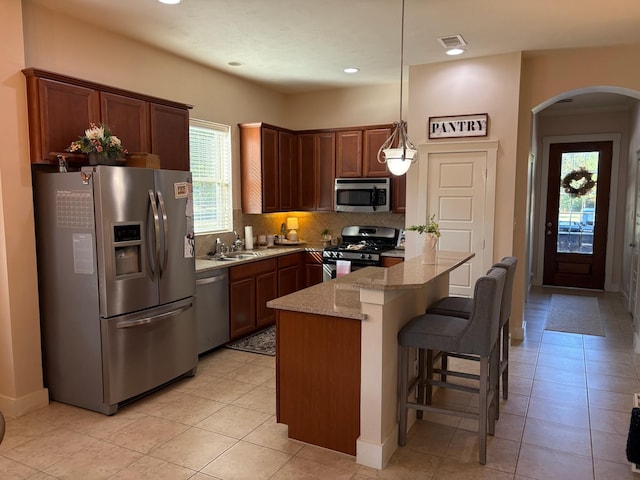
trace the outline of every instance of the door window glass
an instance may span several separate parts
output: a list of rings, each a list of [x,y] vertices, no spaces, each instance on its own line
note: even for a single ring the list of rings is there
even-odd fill
[[[593,254],[593,236],[595,220],[599,151],[589,151],[587,152],[566,152],[562,154],[561,164],[559,202],[557,221],[558,228],[557,247],[557,253]]]

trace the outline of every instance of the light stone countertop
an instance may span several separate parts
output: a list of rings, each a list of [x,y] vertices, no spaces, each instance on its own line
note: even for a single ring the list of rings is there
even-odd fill
[[[268,307],[277,309],[363,320],[367,316],[361,312],[360,293],[360,288],[379,290],[403,290],[420,288],[436,278],[453,270],[472,258],[475,254],[456,252],[438,252],[436,265],[423,265],[420,256],[388,268],[380,267],[369,267],[357,270],[348,275],[303,289],[285,296],[267,302]]]
[[[220,261],[212,258],[204,257],[196,257],[195,266],[196,274],[204,271],[230,267],[284,255],[300,252],[309,251],[311,252],[322,251],[322,246],[319,244],[306,244],[302,246],[282,247],[278,246],[271,248],[260,248],[252,250],[244,250],[235,252],[241,254],[255,254],[254,257]]]

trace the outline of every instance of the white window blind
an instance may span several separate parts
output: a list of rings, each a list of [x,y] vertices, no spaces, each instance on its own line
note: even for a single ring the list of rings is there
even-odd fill
[[[232,186],[231,131],[229,126],[214,123],[200,120],[191,119],[189,131],[190,153],[190,169],[192,174],[194,211],[194,229],[196,234],[225,232],[233,230],[232,205]]]

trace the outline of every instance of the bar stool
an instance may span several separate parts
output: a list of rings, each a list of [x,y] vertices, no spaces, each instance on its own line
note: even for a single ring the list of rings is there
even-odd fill
[[[502,380],[502,393],[505,401],[508,397],[509,334],[510,328],[509,322],[511,311],[513,286],[518,258],[509,256],[494,264],[491,268],[504,268],[507,273],[501,304],[500,323],[502,352],[499,361],[499,372],[496,380]],[[473,298],[448,296],[441,299],[427,309],[426,313],[469,318],[473,302]],[[440,373],[444,382],[448,371],[447,362],[447,354],[443,352],[441,356],[441,369],[434,370],[435,373]],[[477,360],[477,357],[464,356],[463,358],[470,360]],[[497,418],[500,412],[496,412]],[[499,385],[495,388],[499,389]]]
[[[476,281],[472,306],[469,318],[431,314],[424,314],[413,318],[398,333],[399,353],[399,383],[398,387],[399,427],[398,443],[402,446],[406,445],[408,408],[413,408],[419,412],[428,411],[468,418],[478,418],[479,464],[486,464],[486,455],[487,433],[493,435],[495,431],[495,417],[497,397],[493,377],[498,372],[493,368],[495,355],[499,355],[498,346],[501,299],[506,278],[506,270],[502,268],[495,268]],[[435,380],[426,376],[424,370],[424,352],[431,350],[445,351],[450,353],[478,355],[480,363],[479,387],[475,388]],[[446,409],[426,404],[424,397],[425,387],[440,386],[479,394],[479,410],[477,414]],[[409,352],[411,348],[417,348],[419,357],[418,374],[409,381]],[[417,401],[409,401],[417,384],[418,388]]]

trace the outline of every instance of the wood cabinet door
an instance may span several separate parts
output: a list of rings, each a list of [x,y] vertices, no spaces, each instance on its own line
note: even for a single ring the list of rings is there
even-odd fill
[[[361,177],[363,172],[362,141],[362,130],[356,130],[354,131],[341,131],[336,133],[336,177]]]
[[[323,282],[323,268],[322,264],[311,263],[307,263],[305,266],[305,287],[309,287]]]
[[[283,296],[296,291],[305,287],[302,277],[303,253],[295,253],[279,257],[278,258],[278,296]]]
[[[142,100],[106,92],[100,92],[101,112],[101,119],[103,123],[109,126],[113,134],[117,136],[122,141],[122,145],[127,149],[129,153],[140,152],[150,152],[151,147],[149,137],[149,107],[147,102]]]
[[[404,213],[406,210],[406,174],[401,176],[393,176],[392,181],[392,212],[397,213]]]
[[[240,337],[249,333],[255,330],[256,322],[256,286],[255,278],[251,277],[236,281],[231,282],[229,286],[230,304],[230,335],[232,339]]]
[[[405,260],[401,257],[390,257],[384,256],[386,257],[382,257],[382,266],[385,267],[390,267],[397,264],[401,263]]]
[[[316,173],[315,162],[315,134],[300,134],[298,137],[298,154],[297,158],[298,170],[298,186],[299,190],[298,195],[299,200],[298,207],[302,210],[314,210],[316,203]]]
[[[280,191],[279,179],[278,156],[279,149],[278,146],[278,132],[273,129],[263,127],[261,131],[262,169],[262,210],[264,213],[280,211],[279,191]]]
[[[363,148],[363,175],[366,177],[389,177],[390,173],[385,163],[378,162],[377,155],[380,148],[391,134],[392,128],[385,128],[369,129],[364,131]]]
[[[159,155],[160,159],[161,168],[165,169],[184,170],[189,170],[189,110],[152,103],[151,103],[149,105],[151,136],[151,153]]]
[[[90,123],[100,123],[100,111],[99,92],[93,89],[80,86],[66,84],[52,80],[29,77],[28,82],[30,130],[31,158],[32,163],[57,163],[56,154],[65,154],[66,148],[74,141],[84,134],[85,130],[89,128]]]
[[[318,251],[308,252],[310,251],[304,253],[304,282],[304,288],[323,282],[323,278],[322,251]]]
[[[266,303],[271,300],[278,297],[277,282],[277,273],[274,268],[274,271],[267,272],[256,275],[255,279],[256,291],[256,327],[260,328],[260,327],[269,325],[275,323],[276,315],[275,310],[267,307]]]
[[[335,132],[317,134],[316,141],[316,203],[316,211],[333,211],[334,205],[334,190],[335,168]]]
[[[279,132],[278,145],[279,151],[278,155],[279,193],[280,210],[284,211],[297,209],[298,199],[298,172],[296,158],[296,137],[290,133],[284,132]]]

